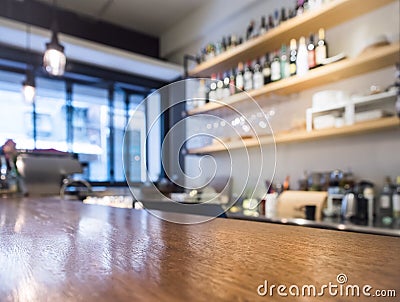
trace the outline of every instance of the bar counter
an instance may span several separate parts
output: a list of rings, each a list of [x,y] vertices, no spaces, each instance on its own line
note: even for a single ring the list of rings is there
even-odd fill
[[[180,225],[162,220],[143,210],[122,209],[96,205],[87,205],[80,202],[46,198],[42,199],[0,199],[0,301],[256,301],[296,301],[300,300],[325,301],[396,301],[400,293],[400,238],[250,221],[217,218],[205,223],[190,225]],[[286,288],[287,297],[280,297],[275,289],[280,285],[291,286],[315,285],[319,294],[321,286],[331,283],[338,286],[347,285],[371,286],[370,297],[363,296],[350,298],[337,293],[334,297],[325,289],[321,297],[292,297]],[[396,290],[397,298],[372,298],[376,290]],[[160,215],[184,215],[159,212]],[[276,285],[271,297],[271,284]]]

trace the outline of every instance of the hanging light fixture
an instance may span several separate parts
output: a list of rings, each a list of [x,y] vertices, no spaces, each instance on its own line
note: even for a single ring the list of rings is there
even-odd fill
[[[54,76],[61,76],[64,74],[66,62],[66,57],[64,53],[64,47],[59,42],[58,38],[57,25],[55,13],[55,7],[56,5],[54,0],[53,5],[53,14],[52,35],[50,43],[46,43],[46,50],[44,54],[43,61],[44,67],[46,71],[50,74]]]
[[[23,92],[24,100],[29,103],[33,103],[34,102],[35,92],[36,92],[35,85],[35,81],[34,77],[33,72],[30,67],[28,61],[30,60],[27,60],[26,74],[26,78],[23,82]],[[26,36],[27,46],[27,57],[29,57],[30,53],[30,28],[27,24]]]
[[[24,82],[23,83],[23,93],[25,101],[29,103],[33,103],[36,91],[35,81],[34,79],[33,72],[29,69],[27,69],[26,74],[26,78]]]

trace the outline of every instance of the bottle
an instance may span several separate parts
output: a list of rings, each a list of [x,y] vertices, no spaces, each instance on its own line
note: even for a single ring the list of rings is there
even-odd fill
[[[254,37],[255,37],[254,28],[255,23],[252,19],[249,24],[246,31],[246,40],[248,40]]]
[[[235,81],[237,92],[242,92],[244,90],[244,86],[243,69],[243,63],[240,62],[238,65],[238,70],[237,72]]]
[[[297,54],[297,44],[295,39],[291,39],[290,44],[290,53],[289,62],[290,76],[296,75],[297,70],[296,66]]]
[[[296,11],[296,15],[298,16],[303,14],[304,10],[303,3],[304,5],[304,0],[297,0]]]
[[[274,12],[274,21],[273,19],[274,23],[274,27],[276,27],[280,25],[280,23],[279,12],[277,8]]]
[[[274,20],[272,15],[269,15],[268,20],[268,25],[269,29],[271,29],[275,27]]]
[[[281,9],[280,22],[281,23],[285,22],[287,19],[286,8],[282,7]]]
[[[262,71],[263,76],[264,80],[264,85],[270,83],[271,81],[271,70],[270,55],[268,52],[265,56],[265,58]]]
[[[396,182],[396,186],[394,190],[393,191],[392,199],[393,209],[393,218],[397,220],[400,219],[400,176],[397,176]]]
[[[328,56],[328,48],[327,44],[325,40],[325,30],[322,28],[320,28],[318,32],[318,35],[319,39],[317,43],[317,45],[315,49],[315,55],[316,65],[318,66],[322,65],[322,63]]]
[[[281,77],[282,79],[286,78],[290,76],[290,65],[287,56],[286,49],[286,45],[282,45],[281,50],[280,65],[281,63],[280,69],[281,73]]]
[[[208,102],[212,102],[216,100],[217,100],[216,90],[217,88],[216,78],[215,74],[212,74],[211,79],[210,87],[209,89]]]
[[[226,73],[225,71],[224,75],[223,84],[223,88],[222,97],[225,98],[229,97],[230,95],[230,77],[227,71]]]
[[[284,181],[283,186],[283,190],[285,191],[290,190],[290,177],[291,176],[287,175]]]
[[[253,88],[253,74],[251,68],[250,62],[249,61],[246,65],[244,75],[243,74],[244,82],[244,90],[247,91],[252,90]]]
[[[216,96],[217,100],[221,100],[223,97],[223,89],[224,85],[222,76],[219,74],[218,74],[216,90]]]
[[[236,78],[234,69],[233,68],[230,74],[230,80],[229,85],[230,95],[232,95],[236,93],[235,78]]]
[[[262,87],[264,84],[264,79],[263,75],[261,71],[261,67],[259,62],[257,61],[255,65],[254,64],[253,82],[253,87],[254,89],[258,89]]]
[[[267,32],[267,27],[266,20],[265,16],[262,16],[261,18],[261,22],[259,31],[259,35],[261,35]]]
[[[392,185],[390,177],[387,177],[384,185],[379,199],[378,210],[379,220],[380,224],[384,226],[388,226],[392,224],[393,219],[392,194]]]
[[[281,79],[281,74],[280,61],[277,50],[271,63],[271,81],[277,81]]]
[[[309,69],[316,67],[315,53],[314,36],[312,33],[309,38],[309,42],[307,46],[308,54],[308,63]]]
[[[305,38],[303,37],[301,37],[299,41],[299,45],[297,53],[296,68],[297,66],[297,75],[301,76],[305,75],[308,71],[308,53],[307,48],[305,42]]]

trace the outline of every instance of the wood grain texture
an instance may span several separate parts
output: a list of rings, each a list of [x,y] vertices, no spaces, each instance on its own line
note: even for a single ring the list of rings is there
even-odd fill
[[[294,301],[293,297],[280,298],[276,296],[258,297],[256,288],[267,279],[270,284],[311,284],[320,285],[335,281],[339,273],[346,273],[350,284],[371,284],[374,288],[395,289],[400,295],[400,239],[394,237],[359,234],[256,222],[224,219],[215,219],[210,222],[194,225],[179,225],[163,221],[144,211],[130,210],[83,204],[79,202],[46,199],[40,200],[28,199],[22,200],[0,199],[0,301],[256,301]],[[312,298],[311,301],[350,301],[345,297],[330,297],[326,295],[322,298]],[[297,298],[296,301],[307,301],[311,298]],[[367,298],[354,298],[354,301],[363,301]]]

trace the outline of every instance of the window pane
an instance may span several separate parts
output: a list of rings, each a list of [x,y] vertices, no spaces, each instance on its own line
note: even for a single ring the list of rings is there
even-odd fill
[[[125,145],[124,143],[125,151],[125,163],[128,164],[124,167],[130,182],[144,182],[146,179],[146,128],[145,105],[140,103],[144,97],[141,96],[131,96],[130,101],[130,105],[129,116],[130,114],[129,126],[125,135]]]
[[[32,105],[25,102],[22,95],[22,82],[26,76],[8,72],[0,71],[0,146],[8,139],[13,139],[17,144],[17,148],[22,149],[33,149],[34,145],[32,137],[29,132],[31,132],[29,128],[32,124]]]
[[[107,142],[109,135],[109,125],[107,91],[108,90],[79,85],[73,85],[73,99],[72,103],[73,109],[73,152],[78,153],[80,161],[88,165],[85,173],[85,177],[92,181],[108,181],[108,151]]]
[[[39,78],[36,81],[37,86],[36,91],[36,126],[37,140],[36,147],[39,149],[54,149],[67,152],[66,135],[67,128],[66,123],[65,99],[66,97],[65,82]],[[32,138],[33,135],[33,123],[29,123],[29,133]],[[28,118],[26,119],[31,121],[33,120]]]

